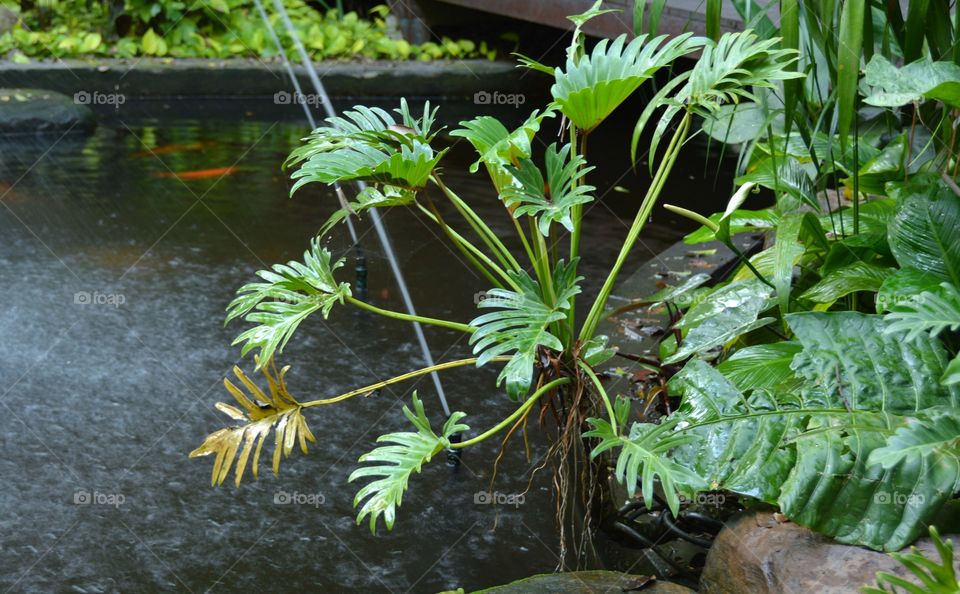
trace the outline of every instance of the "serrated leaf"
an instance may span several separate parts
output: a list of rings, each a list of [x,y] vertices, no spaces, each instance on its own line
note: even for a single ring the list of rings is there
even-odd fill
[[[497,382],[498,386],[505,382],[509,396],[517,401],[531,386],[538,350],[542,347],[562,351],[564,345],[549,329],[550,325],[565,319],[573,297],[581,291],[578,284],[582,277],[576,276],[576,259],[567,264],[561,260],[554,271],[553,280],[556,297],[555,304],[547,304],[542,294],[540,285],[524,272],[514,272],[508,273],[521,289],[521,293],[505,289],[492,289],[486,293],[487,298],[477,304],[480,309],[498,308],[498,311],[477,316],[470,324],[478,329],[469,337],[474,353],[478,355],[477,366],[486,365],[492,358],[513,352],[513,356],[500,373]]]
[[[515,219],[525,215],[534,217],[541,234],[549,238],[551,223],[559,223],[569,231],[573,231],[571,212],[575,206],[588,203],[594,199],[591,194],[596,188],[581,181],[595,167],[587,167],[585,159],[580,155],[570,155],[572,147],[569,143],[557,150],[555,142],[545,150],[546,180],[531,159],[521,159],[519,167],[505,166],[517,182],[503,189],[501,197],[506,205],[512,208]]]
[[[242,349],[243,355],[253,349],[259,349],[260,360],[265,362],[271,358],[275,352],[281,352],[302,321],[311,314],[319,310],[326,319],[335,303],[342,303],[351,293],[349,284],[336,282],[332,273],[344,263],[343,258],[332,264],[330,251],[320,247],[319,238],[313,238],[310,249],[304,252],[303,262],[291,261],[286,264],[276,264],[269,270],[261,270],[256,273],[264,282],[246,284],[238,290],[236,298],[228,305],[225,324],[238,317],[257,325],[238,336],[232,344],[245,343]]]
[[[190,458],[216,454],[211,480],[212,486],[222,485],[233,466],[235,473],[235,484],[239,487],[251,453],[253,452],[252,470],[254,478],[258,478],[259,459],[264,442],[271,431],[275,431],[275,445],[272,464],[274,475],[279,473],[281,457],[287,457],[291,454],[294,444],[298,442],[302,453],[307,454],[307,442],[315,443],[316,439],[310,430],[302,413],[302,407],[288,391],[285,382],[285,375],[290,366],[277,370],[272,359],[260,366],[269,386],[269,395],[265,393],[238,367],[233,367],[234,374],[250,395],[225,378],[223,384],[241,406],[242,410],[221,402],[217,404],[217,408],[242,425],[221,429],[207,436],[202,445],[189,454]]]
[[[683,34],[668,40],[666,35],[651,39],[646,35],[641,35],[626,44],[626,35],[619,36],[612,43],[605,39],[600,41],[589,54],[579,58],[568,56],[565,69],[555,69],[555,83],[551,89],[551,93],[560,110],[580,129],[588,132],[594,129],[645,81],[678,58],[691,52],[702,45],[702,41],[689,34]]]
[[[469,427],[459,422],[466,414],[461,412],[454,412],[444,425],[440,435],[434,434],[422,404],[415,391],[412,398],[413,409],[403,406],[403,414],[414,426],[417,431],[391,433],[378,437],[377,442],[391,444],[378,447],[360,457],[358,462],[372,462],[376,464],[359,467],[349,476],[349,482],[366,477],[379,477],[362,487],[355,496],[354,507],[361,506],[356,521],[358,525],[369,515],[371,532],[375,534],[378,520],[382,516],[388,530],[392,529],[395,521],[397,508],[401,505],[403,495],[407,490],[410,477],[417,472],[437,454],[450,446],[450,435],[467,431]]]
[[[889,226],[888,233],[891,250],[901,267],[911,267],[934,275],[960,287],[960,199],[938,177],[914,176],[909,183],[894,188],[897,205],[896,213]]]
[[[938,383],[948,359],[940,342],[924,334],[908,341],[906,332],[886,332],[888,325],[881,316],[850,312],[805,312],[790,314],[785,318],[804,350],[794,357],[792,368],[809,388],[805,397],[822,401],[827,405],[845,407],[857,410],[873,410],[901,414],[914,412],[934,406],[957,401],[958,392],[943,387]]]

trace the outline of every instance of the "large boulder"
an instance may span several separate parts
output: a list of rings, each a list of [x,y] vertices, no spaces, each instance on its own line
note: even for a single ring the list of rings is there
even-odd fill
[[[610,571],[601,571],[597,570],[535,575],[509,584],[482,590],[482,594],[594,594],[600,592],[625,592],[636,591],[645,594],[696,594],[695,591],[680,585],[662,581],[651,581],[649,577]]]
[[[0,88],[0,133],[49,132],[64,132],[68,130],[84,131],[95,128],[94,115],[89,108],[60,93],[39,89],[20,89]]]
[[[898,562],[886,554],[855,546],[843,545],[791,522],[780,521],[773,513],[744,513],[729,522],[716,538],[708,554],[700,585],[701,594],[813,594],[856,593],[861,586],[873,585],[877,571],[893,573],[914,582],[920,582]],[[940,560],[930,538],[922,538],[915,545],[932,559]]]

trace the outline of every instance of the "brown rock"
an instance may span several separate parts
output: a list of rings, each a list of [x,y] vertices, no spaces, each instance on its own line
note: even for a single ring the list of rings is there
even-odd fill
[[[629,592],[636,592],[644,594],[697,594],[692,590],[680,585],[660,580],[650,580],[649,576],[641,576],[609,571],[580,571],[537,575],[504,585],[480,591],[473,594],[589,594]]]
[[[843,545],[791,522],[781,523],[770,513],[744,513],[730,521],[717,537],[708,555],[700,584],[700,593],[707,594],[811,594],[857,593],[860,587],[874,584],[877,571],[890,572],[914,582],[919,582],[901,564],[886,554],[855,546]],[[922,538],[914,545],[932,559],[940,560],[930,538]],[[960,563],[954,560],[959,572]]]

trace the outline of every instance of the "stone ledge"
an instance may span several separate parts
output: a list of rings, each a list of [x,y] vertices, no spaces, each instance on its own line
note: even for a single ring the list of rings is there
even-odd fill
[[[71,96],[79,92],[126,95],[132,98],[271,96],[279,92],[291,92],[292,86],[282,63],[242,59],[218,60],[193,59],[91,60],[36,61],[26,64],[0,62],[0,86],[42,88],[57,91]],[[545,75],[517,68],[515,62],[478,60],[451,61],[442,60],[427,62],[372,61],[368,62],[318,62],[315,66],[331,97],[380,97],[413,94],[419,97],[450,97],[471,98],[479,91],[530,94],[525,103],[532,103],[535,96],[546,95],[552,81]],[[294,70],[305,94],[314,93],[305,67],[295,65]]]

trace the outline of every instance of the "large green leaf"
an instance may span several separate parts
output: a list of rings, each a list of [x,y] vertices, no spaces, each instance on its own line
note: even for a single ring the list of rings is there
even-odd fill
[[[503,190],[502,198],[508,207],[514,207],[513,216],[517,218],[524,215],[534,217],[537,221],[539,230],[545,237],[549,236],[551,224],[555,222],[561,224],[569,231],[573,231],[571,212],[574,206],[591,202],[594,198],[590,195],[596,188],[581,182],[584,177],[594,167],[585,167],[586,161],[581,155],[570,156],[572,145],[566,144],[558,151],[554,142],[545,151],[546,180],[536,165],[529,159],[522,159],[518,167],[508,166],[507,169],[520,185],[510,185]]]
[[[532,156],[531,142],[544,119],[554,117],[556,113],[552,107],[542,112],[536,110],[515,130],[511,132],[497,119],[491,116],[480,116],[472,120],[459,122],[462,127],[451,132],[451,136],[464,138],[470,142],[478,153],[480,158],[470,166],[470,172],[477,172],[481,163],[485,165],[497,191],[502,192],[513,184],[513,176],[506,170],[507,166]]]
[[[600,41],[590,54],[577,59],[575,55],[569,57],[563,70],[557,68],[555,72],[555,83],[551,90],[554,100],[564,114],[580,129],[588,132],[594,129],[645,81],[653,76],[658,70],[671,64],[678,58],[690,53],[702,45],[703,41],[687,33],[668,39],[666,35],[651,39],[646,35],[641,35],[626,44],[626,35],[619,36],[612,43],[605,39]]]
[[[840,314],[792,314],[788,317],[805,349],[794,357],[794,368],[803,384],[801,390],[755,390],[747,397],[707,363],[694,359],[670,382],[670,391],[683,396],[680,408],[671,418],[676,428],[664,436],[673,440],[692,433],[700,438],[675,449],[673,458],[710,482],[710,488],[728,490],[778,504],[790,519],[844,542],[896,550],[911,542],[952,494],[957,472],[948,465],[908,459],[891,461],[889,468],[869,462],[870,453],[883,447],[903,418],[881,411],[877,403],[886,398],[888,409],[916,415],[916,391],[931,390],[935,398],[921,399],[920,407],[930,402],[951,403],[951,398],[933,382],[939,370],[917,351],[938,348],[930,339],[922,346],[895,352],[889,345],[865,339],[867,334],[878,334],[877,328],[866,328],[859,317],[868,317],[882,324],[880,317],[846,313]],[[886,383],[887,367],[897,365],[904,377],[916,380],[916,390]],[[850,367],[836,368],[835,361],[844,361]],[[823,372],[812,373],[815,364],[824,368]],[[843,391],[836,390],[837,378],[843,383]],[[836,378],[833,385],[824,385],[828,377]]]
[[[477,367],[484,365],[497,356],[514,353],[498,377],[498,386],[505,381],[509,396],[516,400],[526,393],[532,382],[538,349],[542,347],[560,351],[564,348],[559,338],[550,331],[549,327],[554,323],[565,319],[573,297],[581,291],[578,282],[583,278],[576,276],[576,258],[567,264],[560,260],[553,274],[553,281],[556,298],[555,304],[548,304],[542,294],[540,285],[524,272],[514,272],[508,273],[523,291],[519,292],[503,289],[491,289],[477,306],[482,309],[495,308],[499,310],[479,316],[470,323],[478,329],[469,337],[474,353],[478,354]]]
[[[883,281],[876,297],[877,314],[886,311],[902,311],[916,301],[924,291],[936,289],[939,284],[939,279],[934,275],[908,267],[897,270]]]
[[[242,351],[243,355],[255,348],[259,349],[259,363],[264,364],[271,359],[275,352],[281,352],[301,322],[312,313],[320,311],[326,319],[335,303],[343,303],[351,294],[349,283],[336,283],[333,272],[343,264],[343,258],[332,264],[330,251],[320,247],[319,238],[313,238],[310,250],[305,251],[303,262],[291,261],[286,264],[276,264],[270,269],[256,272],[265,282],[247,284],[238,289],[236,298],[228,305],[226,323],[238,317],[258,325],[241,333],[232,343],[237,344],[245,341]]]
[[[631,498],[635,493],[639,478],[643,498],[648,506],[653,506],[654,481],[658,479],[663,488],[669,508],[675,516],[679,509],[678,491],[691,495],[707,486],[698,475],[667,457],[671,450],[695,439],[693,435],[676,435],[671,432],[677,426],[675,421],[667,420],[658,425],[646,423],[634,423],[628,436],[622,435],[606,419],[590,418],[588,422],[594,427],[582,435],[586,438],[595,438],[600,440],[590,454],[594,458],[609,450],[620,448],[615,469],[615,476],[626,488]],[[621,425],[628,419],[618,418]],[[623,412],[630,413],[627,407]]]
[[[933,61],[927,58],[912,62],[898,69],[879,53],[874,55],[866,67],[864,82],[869,91],[864,100],[867,104],[884,107],[898,107],[926,99],[939,100],[954,108],[960,108],[960,66],[947,61]]]
[[[804,349],[793,360],[792,369],[806,384],[805,399],[819,401],[829,406],[839,406],[859,410],[873,410],[900,414],[913,412],[942,404],[955,404],[959,392],[942,386],[938,383],[947,362],[946,352],[940,342],[924,334],[908,341],[906,332],[886,332],[888,325],[881,316],[849,312],[806,312],[790,314],[785,318]]]
[[[658,94],[648,107],[652,109],[662,106],[667,107],[654,132],[649,154],[655,155],[660,141],[670,123],[679,113],[682,108],[706,117],[715,114],[726,104],[757,100],[753,93],[754,88],[775,88],[778,81],[798,78],[804,75],[789,70],[792,63],[796,61],[797,53],[793,50],[777,48],[779,39],[760,40],[754,32],[748,31],[724,34],[716,43],[707,42],[700,57],[683,85],[673,97]],[[633,138],[633,150],[646,123],[649,113],[638,121]]]
[[[888,234],[891,249],[901,267],[910,267],[933,274],[960,287],[960,200],[939,178],[930,176],[914,176],[908,184],[894,186],[895,197],[898,201],[896,213],[889,226]]]
[[[838,299],[851,293],[860,291],[877,292],[884,281],[893,273],[894,269],[861,262],[856,262],[832,272],[802,294],[800,298],[820,303],[833,303]]]
[[[291,195],[304,185],[316,182],[331,184],[346,181],[361,181],[392,186],[414,191],[422,189],[445,151],[434,152],[429,143],[433,136],[429,131],[436,114],[427,103],[422,117],[418,120],[412,116],[404,99],[397,111],[401,116],[401,124],[383,109],[359,106],[339,117],[328,118],[327,125],[315,129],[306,140],[306,144],[292,152],[284,167],[298,166],[291,176],[296,181],[291,190]]]
[[[886,315],[885,320],[890,323],[886,329],[887,333],[906,332],[908,340],[925,333],[934,338],[947,329],[954,333],[960,330],[960,292],[955,286],[944,282],[940,287],[920,293],[916,299],[902,304],[894,311]],[[941,384],[948,385],[960,384],[960,355],[957,355],[947,366],[941,379]]]
[[[769,415],[781,407],[765,392],[757,392],[749,399],[718,371],[701,360],[693,360],[670,381],[671,394],[683,394],[681,406],[675,414],[690,426],[683,432],[696,435],[697,439],[677,449],[673,456],[679,463],[693,470],[709,484],[711,489],[724,489],[769,502],[775,501],[779,493],[779,485],[786,477],[793,463],[793,452],[782,447],[785,439],[795,430],[802,418],[798,415]]]
[[[665,359],[664,363],[675,363],[693,355],[719,346],[752,330],[773,322],[773,318],[758,319],[759,314],[768,307],[771,290],[757,278],[733,283],[717,290],[689,310],[675,326],[688,331],[676,353]]]
[[[453,412],[444,424],[440,436],[434,433],[424,411],[423,405],[415,391],[412,398],[414,408],[413,412],[405,405],[402,412],[415,428],[416,432],[398,432],[380,436],[377,441],[392,444],[379,447],[361,456],[358,462],[374,462],[378,464],[360,467],[351,474],[348,481],[366,477],[380,477],[361,488],[354,498],[354,507],[363,503],[357,517],[357,524],[361,523],[369,515],[371,532],[375,534],[378,518],[382,515],[388,530],[393,528],[397,507],[401,504],[403,495],[408,487],[409,480],[413,473],[419,473],[423,465],[431,460],[434,456],[450,446],[450,435],[467,431],[469,427],[459,422],[465,416],[464,412]]]
[[[754,210],[737,209],[728,216],[729,226],[728,232],[732,235],[745,232],[760,232],[773,229],[779,221],[780,216],[774,209]],[[711,228],[704,226],[684,236],[683,241],[689,244],[703,243],[716,240],[716,234]],[[707,219],[714,223],[719,223],[719,219],[725,214],[721,212],[716,212]]]
[[[730,357],[717,366],[717,370],[744,392],[756,389],[773,389],[788,383],[792,385],[797,382],[791,366],[794,356],[802,350],[801,346],[795,342],[785,341],[774,343],[750,346],[739,349]]]

